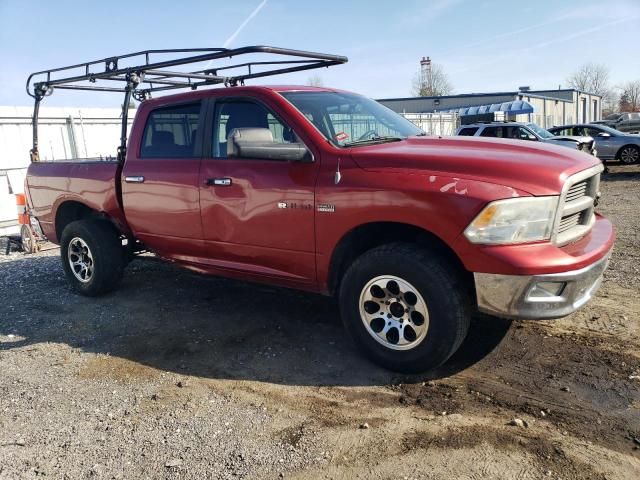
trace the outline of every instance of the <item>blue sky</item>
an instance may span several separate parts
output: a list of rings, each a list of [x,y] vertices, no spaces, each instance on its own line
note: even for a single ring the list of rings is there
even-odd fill
[[[180,1],[80,1],[0,0],[0,105],[30,105],[31,101],[24,91],[25,78],[32,71],[141,50],[160,48],[239,46],[261,44],[342,54],[349,57],[349,64],[319,71],[323,84],[362,93],[375,98],[409,96],[420,58],[428,55],[445,69],[457,93],[515,90],[520,85],[530,85],[533,89],[554,88],[566,84],[566,77],[583,62],[593,61],[609,65],[613,85],[640,78],[640,64],[636,52],[639,45],[640,0],[543,0],[514,2],[509,0],[337,1],[306,2],[290,0]],[[116,101],[112,96],[57,92],[46,105],[111,105]],[[279,77],[277,83],[307,83],[309,72]]]

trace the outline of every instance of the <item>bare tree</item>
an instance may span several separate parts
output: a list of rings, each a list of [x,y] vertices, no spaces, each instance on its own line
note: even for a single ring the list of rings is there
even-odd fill
[[[428,75],[416,74],[413,81],[412,92],[414,96],[439,96],[448,95],[453,92],[453,87],[449,79],[442,66],[438,64],[431,64],[431,73]]]
[[[620,98],[619,105],[620,111],[632,112],[636,112],[640,111],[640,80],[635,80],[633,81],[628,81],[620,87],[622,91]]]
[[[597,95],[605,98],[610,91],[609,78],[609,69],[606,65],[593,63],[586,63],[566,79],[569,86],[580,91]]]
[[[614,113],[618,111],[619,107],[620,94],[613,88],[608,90],[602,98],[602,113],[603,117]]]
[[[309,86],[322,87],[325,85],[321,76],[317,74],[314,75],[310,76],[307,80],[306,84]]]

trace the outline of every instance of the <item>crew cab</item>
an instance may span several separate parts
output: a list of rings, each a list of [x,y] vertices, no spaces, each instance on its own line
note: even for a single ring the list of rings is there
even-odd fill
[[[300,86],[238,86],[204,89],[143,100],[137,109],[126,149],[115,161],[42,162],[33,154],[26,181],[29,209],[42,235],[59,246],[67,279],[78,293],[92,297],[115,289],[131,256],[143,250],[197,272],[271,284],[337,296],[344,325],[362,351],[384,367],[405,372],[425,371],[444,363],[463,342],[474,310],[506,318],[545,319],[566,316],[585,304],[598,289],[614,242],[613,224],[596,212],[602,163],[590,154],[547,144],[472,137],[430,137],[401,116],[363,96],[335,89]]]

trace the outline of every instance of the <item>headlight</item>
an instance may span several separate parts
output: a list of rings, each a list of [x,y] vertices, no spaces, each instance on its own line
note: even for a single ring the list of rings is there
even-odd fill
[[[555,195],[545,197],[536,197],[514,198],[495,201],[488,204],[477,216],[466,229],[464,233],[467,239],[473,243],[486,244],[513,244],[547,240],[550,239],[559,198]]]

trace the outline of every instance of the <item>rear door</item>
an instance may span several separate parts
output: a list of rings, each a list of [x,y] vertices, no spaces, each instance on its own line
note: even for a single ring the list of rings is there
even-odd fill
[[[193,257],[199,257],[202,249],[202,229],[199,199],[199,173],[201,157],[201,139],[203,119],[201,101],[157,107],[149,112],[146,118],[142,136],[136,143],[132,142],[133,151],[129,152],[121,174],[124,211],[129,225],[137,237],[153,250],[161,255],[188,261]]]
[[[224,97],[216,100],[212,108],[213,115],[209,135],[212,151],[203,158],[200,179],[203,233],[207,255],[214,266],[283,280],[287,282],[310,284],[315,283],[314,192],[318,168],[317,151],[314,163],[305,163],[253,158],[227,158],[227,137],[236,128],[269,128],[276,142],[293,142],[299,140],[295,132],[270,108],[256,99],[244,97]]]

